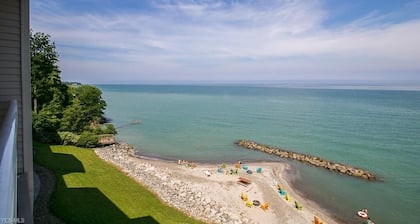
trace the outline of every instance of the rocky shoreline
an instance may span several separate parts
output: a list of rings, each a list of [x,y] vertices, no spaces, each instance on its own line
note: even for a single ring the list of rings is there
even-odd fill
[[[238,164],[199,164],[191,162],[183,163],[168,161],[138,156],[133,147],[125,143],[118,143],[95,149],[95,153],[102,159],[113,165],[158,196],[163,202],[178,209],[188,215],[206,223],[240,224],[275,223],[295,224],[300,223],[311,223],[316,215],[326,223],[339,223],[313,202],[297,194],[285,179],[288,167],[286,163],[272,162],[262,162],[245,164],[235,172],[229,174],[228,170],[234,170]],[[258,206],[248,206],[241,197],[245,193],[251,201],[257,200],[269,204],[270,208],[266,211]],[[238,184],[238,179],[245,178],[252,182],[248,185]],[[280,194],[278,190],[279,186],[289,195],[289,200]],[[304,209],[300,210],[295,207],[296,200]],[[250,169],[254,173],[248,173]],[[219,172],[222,167],[226,168]],[[189,167],[188,164],[195,164]]]
[[[125,173],[141,183],[143,185],[156,194],[166,203],[171,206],[177,208],[191,216],[209,223],[249,223],[245,213],[234,214],[222,205],[210,197],[206,196],[204,192],[208,191],[204,186],[200,186],[181,177],[175,177],[176,173],[171,173],[169,168],[163,168],[155,166],[147,162],[139,162],[138,157],[134,153],[134,149],[130,145],[123,143],[117,143],[102,148],[94,149],[97,155],[104,160],[112,163],[122,169]]]
[[[370,172],[360,168],[356,168],[351,166],[338,163],[334,162],[318,157],[290,151],[257,143],[249,140],[240,140],[234,143],[244,148],[260,151],[262,152],[279,156],[279,157],[291,159],[302,162],[306,164],[327,169],[328,170],[340,173],[359,178],[362,178],[371,181],[377,181],[378,179],[374,174]]]

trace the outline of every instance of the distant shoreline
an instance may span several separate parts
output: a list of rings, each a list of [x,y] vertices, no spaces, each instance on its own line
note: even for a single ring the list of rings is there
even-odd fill
[[[210,83],[199,82],[195,83],[149,83],[129,84],[125,83],[119,84],[113,84],[109,83],[103,84],[93,84],[98,87],[105,86],[162,86],[182,86],[205,87],[239,87],[262,88],[273,88],[296,89],[303,89],[326,90],[360,90],[383,91],[420,91],[420,83],[404,83],[400,84],[396,83],[389,84],[385,83],[330,83],[310,83],[312,82],[304,83],[294,82],[290,83],[286,82],[282,83],[239,83],[218,83],[220,82]]]

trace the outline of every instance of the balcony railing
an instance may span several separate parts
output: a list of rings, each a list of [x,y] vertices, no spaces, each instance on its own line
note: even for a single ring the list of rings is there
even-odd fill
[[[11,220],[17,217],[17,213],[17,154],[16,156],[17,148],[17,120],[18,118],[17,101],[15,100],[10,101],[8,110],[2,122],[2,126],[0,128],[0,220]]]

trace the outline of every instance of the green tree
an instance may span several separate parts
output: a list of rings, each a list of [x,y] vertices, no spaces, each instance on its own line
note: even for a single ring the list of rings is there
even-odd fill
[[[64,142],[68,144],[74,144],[86,147],[95,147],[98,143],[98,134],[116,134],[115,127],[111,124],[99,125],[105,121],[103,113],[107,103],[102,99],[102,93],[97,87],[86,85],[69,86],[61,81],[60,72],[57,64],[59,59],[54,42],[50,41],[50,35],[38,32],[33,34],[31,30],[30,40],[31,58],[31,86],[33,114],[33,133],[35,138],[43,142],[54,143],[59,143]],[[62,131],[60,137],[58,130]]]
[[[53,99],[55,91],[61,92],[62,88],[62,85],[60,76],[60,72],[57,65],[59,55],[56,51],[55,44],[50,40],[50,36],[43,33],[38,32],[34,34],[31,32],[30,40],[31,56],[31,80],[33,109],[36,114],[42,108],[44,104],[48,104]]]
[[[102,92],[96,87],[88,85],[83,85],[79,86],[70,88],[70,93],[73,97],[72,104],[65,109],[61,123],[61,130],[64,130],[79,133],[89,129],[89,126],[94,123],[98,124],[103,121],[103,112],[106,106],[106,102],[101,97]]]
[[[68,131],[77,133],[81,133],[85,128],[85,126],[89,124],[89,120],[85,117],[82,116],[82,110],[81,105],[77,103],[73,103],[64,110],[63,117],[61,120],[60,130],[63,131]]]
[[[61,82],[60,71],[57,66],[58,58],[58,54],[55,48],[55,44],[50,40],[50,36],[40,32],[34,33],[31,32],[30,40],[31,60],[31,86],[33,114],[33,127],[34,137],[37,138],[45,139],[45,136],[58,136],[57,132],[63,113],[64,108],[69,104],[69,98],[67,92],[67,86]],[[49,142],[54,141],[50,139]],[[53,139],[58,139],[54,137]]]
[[[59,143],[60,139],[57,131],[59,126],[60,122],[59,118],[46,106],[41,109],[38,113],[32,113],[33,118],[33,122],[32,125],[34,137],[42,142],[49,143]]]
[[[78,103],[82,106],[82,110],[84,115],[88,116],[89,120],[94,121],[101,121],[103,117],[103,112],[106,106],[106,102],[102,99],[102,94],[101,90],[94,86],[88,85],[82,85],[80,86],[75,88],[75,94],[74,99],[75,101],[73,103],[77,102]]]

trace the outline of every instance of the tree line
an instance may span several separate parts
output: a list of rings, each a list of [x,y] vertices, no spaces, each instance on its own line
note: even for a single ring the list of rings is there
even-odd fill
[[[116,128],[111,124],[107,123],[104,114],[106,103],[103,99],[101,90],[94,86],[90,85],[68,83],[62,82],[58,65],[59,56],[56,50],[55,43],[51,40],[49,35],[39,32],[34,33],[31,31],[30,39],[31,67],[32,118],[32,124],[33,136],[35,140],[47,143],[58,144],[69,144],[84,147],[94,147],[99,145],[99,136],[106,134],[116,134]]]

